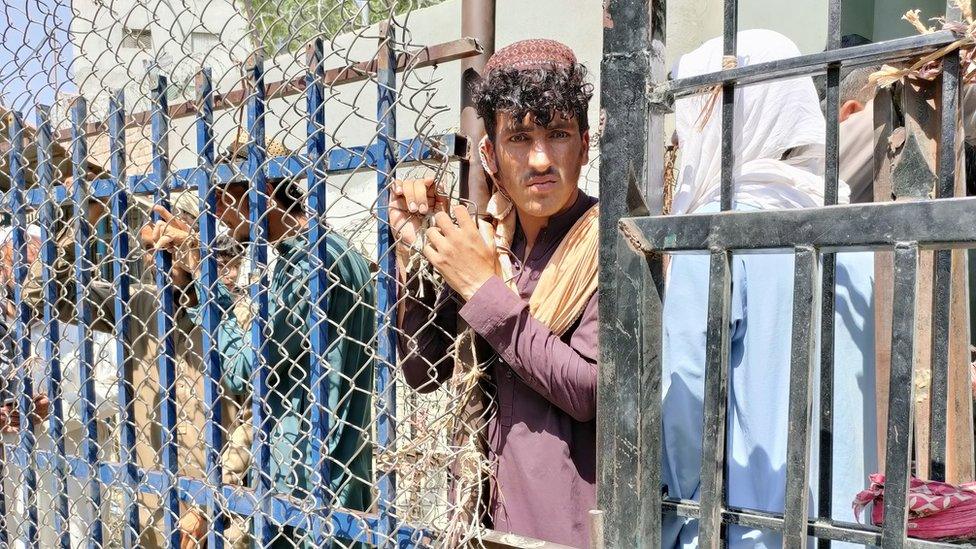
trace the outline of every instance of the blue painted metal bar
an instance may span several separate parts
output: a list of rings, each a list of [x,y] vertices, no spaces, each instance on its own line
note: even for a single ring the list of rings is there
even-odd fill
[[[377,255],[379,266],[377,277],[377,316],[378,362],[376,374],[376,391],[377,445],[379,454],[387,454],[395,451],[396,423],[396,389],[394,380],[396,361],[396,351],[394,326],[396,299],[396,268],[391,229],[389,223],[389,188],[395,176],[396,160],[396,120],[395,115],[396,91],[395,53],[393,47],[394,34],[389,23],[381,27],[377,74],[377,97],[378,143],[387,147],[377,163]],[[395,497],[396,485],[394,471],[378,471],[380,534],[390,534],[395,531]]]
[[[455,134],[446,134],[425,139],[418,137],[396,141],[396,164],[405,166],[445,157],[455,159],[462,157],[465,153],[467,142],[463,136]],[[375,143],[368,146],[334,149],[327,152],[328,166],[324,173],[331,175],[374,169],[388,147],[387,143]],[[309,161],[298,154],[269,158],[264,164],[267,179],[296,178],[306,177]],[[249,172],[246,163],[219,163],[215,168],[213,178],[214,184],[225,184],[235,179],[244,180]],[[168,188],[172,191],[195,188],[198,172],[198,167],[176,170],[171,173]],[[157,179],[153,174],[143,175],[128,176],[130,192],[136,195],[151,195],[157,191]],[[93,198],[110,198],[114,192],[115,186],[112,178],[99,178],[91,182]],[[48,198],[40,189],[32,189],[27,192],[27,202],[32,206],[39,206]],[[53,188],[53,199],[59,203],[69,200],[68,191],[59,185]],[[7,198],[0,198],[0,203],[4,203]]]
[[[248,101],[248,130],[250,141],[247,146],[247,160],[250,176],[249,201],[249,213],[252,260],[252,272],[258,274],[258,282],[251,284],[250,291],[252,302],[256,309],[251,326],[251,347],[256,359],[252,375],[252,419],[254,427],[254,449],[256,476],[255,487],[261,510],[253,519],[256,540],[260,547],[269,546],[275,534],[270,519],[269,494],[272,489],[270,439],[271,419],[267,403],[269,392],[268,381],[270,366],[270,348],[264,334],[269,314],[268,272],[268,220],[266,214],[268,208],[267,179],[263,167],[266,157],[265,124],[265,88],[263,60],[255,58],[249,71],[251,95]]]
[[[46,201],[40,211],[42,282],[44,299],[43,318],[45,329],[43,356],[48,367],[47,382],[47,394],[51,402],[49,417],[49,434],[55,445],[57,460],[50,488],[56,497],[54,522],[55,530],[58,534],[59,546],[63,549],[70,549],[70,543],[66,466],[65,457],[64,425],[61,364],[60,357],[60,329],[56,307],[58,293],[53,274],[53,267],[56,257],[55,235],[52,230],[55,226],[56,208],[53,202]],[[37,176],[40,189],[49,192],[54,180],[54,168],[52,158],[52,129],[50,119],[50,107],[40,106],[37,110]]]
[[[196,139],[198,155],[197,184],[201,215],[199,221],[201,262],[200,269],[200,281],[203,287],[208,289],[205,296],[200,296],[203,319],[202,347],[204,373],[204,398],[206,413],[205,437],[206,475],[208,486],[220,486],[222,482],[222,470],[219,451],[223,447],[222,412],[220,398],[221,358],[217,342],[221,312],[217,303],[211,298],[218,279],[218,267],[213,247],[216,236],[216,197],[212,189],[215,152],[213,128],[213,89],[210,69],[205,69],[197,78],[197,95],[200,107],[196,124]],[[209,525],[207,543],[208,548],[223,549],[224,522],[221,517],[221,500],[216,497],[207,497]]]
[[[313,301],[309,317],[311,348],[310,373],[314,403],[311,416],[313,431],[311,451],[318,479],[315,483],[314,497],[318,506],[324,509],[331,509],[332,493],[330,463],[327,455],[330,447],[328,438],[331,422],[329,403],[329,395],[327,351],[330,343],[328,316],[328,273],[332,265],[328,251],[326,219],[327,203],[327,187],[325,173],[327,165],[325,123],[324,83],[324,48],[322,39],[317,39],[309,46],[308,59],[309,68],[306,79],[307,107],[307,142],[309,203],[306,211],[310,211],[309,227],[314,267],[310,283],[310,290]],[[332,541],[325,539],[316,539],[316,545],[321,546]]]
[[[31,348],[29,329],[30,309],[23,299],[23,288],[26,281],[28,269],[27,258],[27,231],[26,208],[24,203],[25,173],[23,120],[20,113],[14,112],[8,117],[10,143],[9,170],[12,187],[11,199],[14,258],[13,270],[14,284],[13,290],[16,313],[15,324],[15,337],[16,347],[14,358],[18,390],[17,394],[20,419],[19,446],[26,456],[34,456],[36,439],[31,418],[34,409],[32,372],[28,371]],[[23,481],[23,502],[27,517],[21,524],[21,542],[28,547],[38,547],[37,477],[32,458],[21,468],[20,475]]]
[[[7,490],[0,490],[0,549],[9,549],[9,539],[7,531],[9,526],[7,518]],[[8,479],[8,468],[7,463],[9,462],[4,446],[0,443],[0,487],[3,487],[4,479]],[[0,380],[0,402],[6,402],[9,397],[8,386],[7,388],[6,379]],[[5,345],[7,344],[0,339],[0,345]],[[2,337],[9,337],[8,334]]]
[[[79,372],[81,381],[81,419],[85,435],[81,449],[87,463],[93,469],[98,469],[98,449],[97,418],[95,413],[94,356],[92,324],[92,312],[86,293],[92,278],[93,267],[89,257],[88,243],[92,232],[88,219],[89,188],[86,182],[87,168],[87,144],[83,129],[88,115],[87,102],[83,97],[77,97],[72,107],[71,120],[72,144],[73,215],[75,223],[75,304],[78,333]],[[87,501],[90,516],[94,519],[90,526],[89,549],[101,549],[103,544],[103,527],[101,515],[101,485],[94,476],[87,479]]]
[[[168,476],[168,482],[163,491],[164,521],[164,535],[170,547],[179,547],[181,538],[179,526],[180,510],[178,495],[177,477],[179,469],[178,456],[176,390],[176,345],[174,324],[175,310],[174,291],[171,276],[173,265],[171,253],[160,250],[155,253],[155,281],[159,291],[160,301],[156,317],[156,334],[162,350],[157,359],[160,389],[160,415],[162,431],[162,464]],[[167,186],[169,174],[169,121],[167,93],[168,83],[165,76],[159,75],[152,91],[153,108],[151,126],[153,174],[156,180],[155,205],[170,210],[169,190]],[[154,211],[152,215],[153,221],[161,221],[160,215]]]
[[[310,523],[315,531],[328,530],[334,533],[336,537],[373,546],[380,545],[383,538],[378,534],[378,518],[374,515],[334,508],[327,515],[318,509],[310,511],[285,495],[268,496],[270,503],[270,520],[274,525],[304,528]],[[226,510],[244,516],[257,515],[260,500],[253,491],[238,487],[213,485],[202,479],[180,476],[179,481],[181,501],[202,506],[217,497],[219,491],[220,499],[227,502]],[[418,527],[403,524],[394,533],[397,547],[429,546],[433,539],[433,533]],[[158,494],[168,482],[164,473],[140,468],[137,473],[145,480],[138,486],[141,493]],[[107,485],[115,481],[122,472],[124,465],[120,463],[101,463],[93,477]],[[78,478],[88,478],[91,468],[84,460],[74,457],[68,457],[69,473]],[[37,467],[41,469],[50,468],[55,458],[50,452],[36,452]],[[27,457],[12,447],[11,461],[16,464],[26,464]]]
[[[9,545],[7,513],[7,491],[3,488],[0,492],[0,549],[9,549]],[[4,446],[0,443],[0,487],[4,486],[4,479],[8,478],[7,458]],[[0,403],[6,402],[10,396],[8,384],[8,380],[4,377],[0,376]],[[0,346],[6,347],[6,338],[10,337],[8,332],[5,328],[0,336]]]
[[[140,527],[136,493],[139,480],[135,463],[135,431],[132,374],[133,359],[128,343],[132,341],[131,332],[131,320],[128,308],[130,297],[129,248],[129,238],[127,230],[128,200],[128,190],[124,184],[119,184],[111,199],[112,214],[113,272],[115,291],[115,334],[119,364],[119,404],[122,414],[120,424],[120,450],[123,466],[119,481],[125,492],[125,507],[126,527],[124,533],[124,547],[138,547]],[[124,96],[120,89],[112,94],[109,104],[110,171],[114,181],[127,182],[125,174],[126,159],[125,155]]]

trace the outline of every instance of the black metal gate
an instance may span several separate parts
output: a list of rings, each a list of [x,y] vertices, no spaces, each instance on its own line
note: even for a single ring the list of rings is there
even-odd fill
[[[841,0],[828,1],[828,47],[825,52],[666,82],[665,51],[665,0],[607,0],[601,89],[605,123],[601,144],[601,319],[601,352],[598,480],[600,509],[606,512],[603,540],[610,547],[660,547],[662,514],[672,514],[699,519],[701,546],[719,548],[727,524],[781,532],[785,547],[806,547],[808,536],[816,537],[821,548],[836,540],[887,547],[939,546],[906,538],[907,496],[911,463],[917,290],[920,250],[937,250],[933,261],[931,439],[928,449],[933,479],[944,475],[946,451],[946,412],[949,358],[949,310],[951,249],[976,246],[976,198],[952,198],[957,181],[958,147],[957,126],[961,77],[958,53],[943,58],[941,133],[932,200],[838,206],[838,106],[841,69],[920,57],[956,42],[961,36],[945,30],[908,38],[840,49]],[[821,429],[820,494],[830,496],[831,397],[835,251],[851,249],[894,252],[892,337],[887,419],[885,520],[882,528],[831,521],[830,497],[824,497],[810,519],[807,496],[812,413],[827,419]],[[730,507],[727,497],[725,424],[727,414],[730,269],[731,252],[792,252],[795,256],[786,500],[783,514]],[[826,208],[732,213],[732,120],[736,86],[788,77],[826,73]],[[662,254],[691,252],[710,254],[701,501],[667,500],[661,490]],[[677,97],[715,86],[722,87],[722,213],[663,217],[664,117]],[[736,55],[737,0],[724,0],[724,54]],[[820,358],[820,411],[812,411],[817,335],[822,338]],[[957,2],[947,1],[946,20],[961,20]]]

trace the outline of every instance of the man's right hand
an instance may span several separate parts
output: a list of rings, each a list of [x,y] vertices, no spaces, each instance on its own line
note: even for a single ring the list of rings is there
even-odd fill
[[[389,221],[399,245],[408,248],[413,248],[426,217],[440,211],[447,212],[448,197],[432,177],[423,179],[395,180],[391,192],[389,207]]]

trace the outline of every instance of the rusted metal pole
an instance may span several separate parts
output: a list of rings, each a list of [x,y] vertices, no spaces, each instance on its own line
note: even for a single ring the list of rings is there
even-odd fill
[[[462,75],[461,100],[461,133],[469,138],[469,161],[461,163],[460,191],[462,198],[470,201],[477,206],[479,213],[484,213],[490,194],[485,175],[477,156],[477,147],[484,133],[484,125],[478,117],[472,102],[472,86],[478,79],[489,57],[495,52],[495,0],[462,0],[461,36],[475,38],[483,50],[480,55],[465,58],[461,61]]]

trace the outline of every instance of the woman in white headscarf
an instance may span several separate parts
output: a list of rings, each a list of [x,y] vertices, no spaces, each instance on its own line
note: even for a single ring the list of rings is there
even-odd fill
[[[786,450],[792,318],[793,254],[734,255],[730,327],[731,331],[727,455],[730,505],[770,511],[783,511],[785,496]],[[823,206],[825,123],[811,78],[801,77],[741,87],[736,90],[734,208],[741,211]],[[873,260],[870,252],[838,255],[835,328],[833,518],[852,520],[851,500],[864,486],[866,475],[876,470],[876,417],[874,393]],[[664,478],[670,497],[698,499],[702,438],[708,271],[708,256],[672,256],[664,309]],[[721,101],[708,102],[709,92],[678,100],[675,113],[681,165],[673,206],[674,214],[719,212],[721,176]],[[738,67],[800,55],[794,43],[780,34],[765,29],[738,33]],[[676,79],[722,70],[722,41],[715,38],[679,60],[673,73]],[[697,523],[669,516],[665,521],[664,547],[697,547]],[[782,538],[774,533],[730,526],[730,547],[780,547]],[[810,493],[812,513],[816,511],[818,413],[814,413]],[[840,202],[847,202],[849,192],[843,182],[840,187]]]

